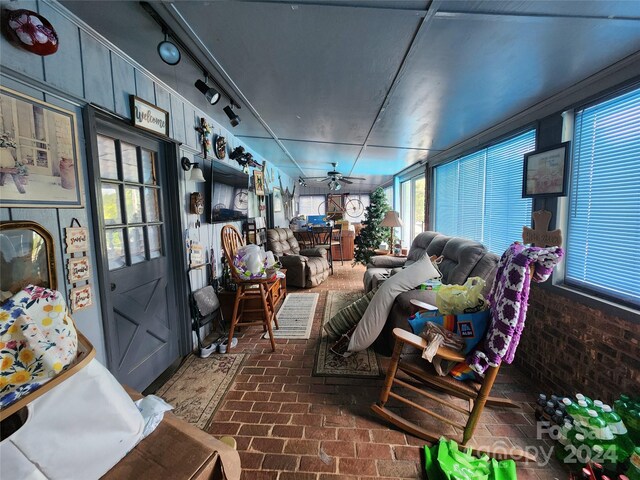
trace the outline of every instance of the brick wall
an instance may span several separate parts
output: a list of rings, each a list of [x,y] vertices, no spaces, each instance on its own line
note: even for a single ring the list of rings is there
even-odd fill
[[[610,402],[621,393],[640,394],[640,325],[589,307],[561,295],[552,293],[534,284],[531,290],[526,325],[514,362],[539,385],[542,392],[565,394],[581,392],[588,396]]]

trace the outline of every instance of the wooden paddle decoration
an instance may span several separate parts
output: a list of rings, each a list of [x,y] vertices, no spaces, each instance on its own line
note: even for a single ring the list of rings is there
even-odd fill
[[[534,225],[534,229],[524,226],[522,235],[524,243],[539,247],[554,246],[560,246],[562,243],[562,233],[560,229],[549,231],[549,226],[552,215],[550,211],[544,210],[534,211],[532,215]]]

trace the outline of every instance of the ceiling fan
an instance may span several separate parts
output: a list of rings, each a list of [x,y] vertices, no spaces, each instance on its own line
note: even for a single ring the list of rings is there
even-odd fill
[[[345,176],[341,173],[336,170],[338,163],[331,163],[333,170],[327,172],[326,176],[316,177],[308,177],[307,180],[314,180],[320,182],[329,181],[328,185],[330,190],[340,190],[342,187],[341,183],[348,184],[353,184],[353,181],[362,181],[366,178],[357,177],[353,177]]]

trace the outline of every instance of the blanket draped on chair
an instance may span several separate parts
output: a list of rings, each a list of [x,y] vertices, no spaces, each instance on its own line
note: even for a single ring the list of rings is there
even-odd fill
[[[526,247],[520,244],[514,243],[503,254],[499,263],[494,284],[488,298],[491,309],[491,322],[483,344],[466,358],[466,362],[472,370],[481,375],[490,367],[498,366],[503,360],[510,364],[513,360],[524,326],[527,311],[530,281],[545,282],[563,256],[563,249],[559,247],[540,248],[536,247]],[[530,266],[534,267],[532,276]]]

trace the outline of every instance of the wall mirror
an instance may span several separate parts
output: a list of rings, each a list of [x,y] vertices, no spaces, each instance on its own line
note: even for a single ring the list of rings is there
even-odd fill
[[[0,302],[3,302],[29,284],[55,289],[57,288],[53,237],[47,230],[37,223],[28,221],[11,221],[7,222],[0,222],[0,276]]]

